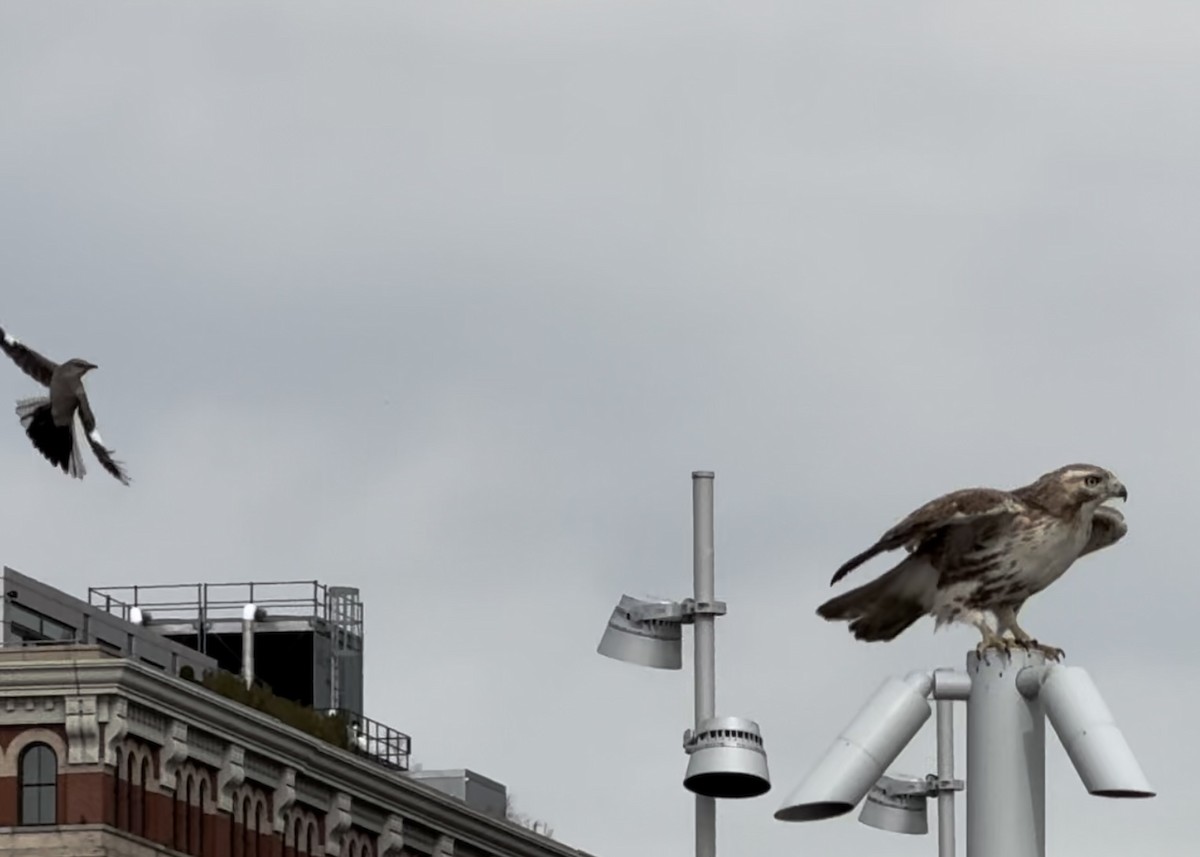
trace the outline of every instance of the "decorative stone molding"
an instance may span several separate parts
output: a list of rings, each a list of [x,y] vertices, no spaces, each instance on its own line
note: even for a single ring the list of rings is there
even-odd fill
[[[352,819],[351,813],[352,801],[350,794],[343,792],[337,792],[331,801],[325,819],[325,854],[330,855],[341,855],[344,836],[347,830],[351,827]]]
[[[284,767],[276,784],[271,804],[272,814],[272,830],[277,833],[283,833],[287,825],[289,810],[295,801],[296,795],[295,783],[296,779],[296,769],[289,767]]]
[[[226,812],[233,812],[233,805],[232,800],[235,792],[244,780],[244,748],[237,745],[230,744],[223,755],[222,764],[218,772],[217,785],[217,796],[219,809]]]
[[[190,753],[192,757],[218,767],[223,758],[226,748],[226,743],[202,729],[193,726],[189,727],[189,743]]]
[[[117,753],[128,731],[128,725],[127,712],[128,700],[122,697],[110,697],[107,701],[107,708],[104,733],[104,764],[116,766],[117,762]]]
[[[244,761],[245,776],[247,781],[255,781],[266,786],[274,787],[283,773],[283,765],[247,748]]]
[[[0,712],[0,724],[49,724],[62,723],[64,718],[63,697],[47,696],[40,697],[30,696],[28,697],[5,697]]]
[[[169,726],[169,719],[166,715],[147,706],[134,702],[129,705],[127,712],[130,733],[147,739],[157,744],[162,744]]]
[[[162,787],[166,789],[177,790],[177,777],[181,766],[187,760],[189,752],[188,735],[188,723],[174,718],[167,729],[164,744],[159,754],[160,762],[159,780]]]
[[[378,857],[402,857],[404,842],[404,818],[395,814],[389,814],[384,824],[383,830],[378,839]]]
[[[455,850],[455,839],[451,836],[443,834],[438,837],[432,853],[432,857],[453,857]]]
[[[100,762],[100,726],[96,696],[70,696],[65,698],[65,707],[64,729],[67,737],[68,755],[68,763],[73,765],[96,764]]]
[[[309,776],[298,775],[296,781],[297,801],[313,807],[327,806],[335,798],[335,790],[328,788],[328,780],[321,782]]]

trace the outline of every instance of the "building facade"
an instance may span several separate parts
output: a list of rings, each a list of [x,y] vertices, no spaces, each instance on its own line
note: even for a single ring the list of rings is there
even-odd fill
[[[101,611],[98,617],[88,605],[5,568],[4,645],[0,647],[0,855],[80,857],[174,855],[205,857],[583,857],[588,855],[506,820],[504,786],[468,771],[411,772],[372,753],[341,748],[180,675],[214,663],[203,654]]]

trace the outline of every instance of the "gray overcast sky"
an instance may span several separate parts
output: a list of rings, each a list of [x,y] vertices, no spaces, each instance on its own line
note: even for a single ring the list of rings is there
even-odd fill
[[[932,854],[932,838],[893,838],[845,818],[812,826],[777,823],[771,813],[882,678],[920,667],[959,666],[976,633],[920,624],[891,645],[865,645],[813,615],[834,568],[917,504],[955,486],[1015,486],[1067,461],[1111,467],[1130,488],[1130,534],[1118,547],[1087,559],[1025,609],[1025,626],[1091,671],[1160,796],[1140,803],[1089,798],[1053,735],[1049,738],[1048,853],[1194,855],[1197,582],[1192,541],[1200,483],[1195,385],[1200,177],[1200,6],[1166,0],[1055,3],[674,2],[138,3],[68,4],[38,0],[0,8],[0,324],[57,360],[79,354],[101,365],[88,384],[103,434],[136,480],[125,489],[93,463],[83,484],[57,473],[29,447],[14,414],[0,424],[0,539],[5,563],[80,595],[91,584],[309,578],[361,587],[367,606],[368,714],[414,735],[415,758],[427,767],[470,767],[509,784],[520,808],[553,824],[559,839],[601,855],[691,855],[691,808],[679,739],[690,718],[690,674],[642,671],[595,655],[600,630],[621,591],[684,596],[690,584],[690,470],[716,470],[718,595],[731,605],[718,627],[718,709],[761,722],[775,787],[762,799],[721,805],[718,842],[723,853]],[[896,768],[924,774],[933,761],[929,726]],[[31,380],[2,365],[0,400],[35,394]]]

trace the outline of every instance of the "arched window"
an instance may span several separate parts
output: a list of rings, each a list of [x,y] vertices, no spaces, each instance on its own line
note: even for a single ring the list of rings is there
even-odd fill
[[[203,855],[205,844],[204,838],[205,826],[205,807],[207,791],[207,775],[205,774],[200,778],[197,813],[198,811],[198,818],[196,828],[196,848],[194,853],[198,855]]]
[[[270,841],[263,841],[262,837],[268,836],[271,831],[268,821],[268,811],[266,797],[260,796],[257,803],[256,816],[256,853],[270,854]]]
[[[149,816],[148,796],[150,784],[150,761],[148,756],[143,758],[140,777],[141,781],[139,796],[140,802],[140,829],[136,831],[139,835],[146,836]]]
[[[138,797],[137,786],[135,782],[135,772],[139,771],[137,764],[137,753],[130,751],[126,759],[127,767],[126,796],[129,807],[129,832],[141,834],[143,825],[142,806]]]
[[[236,793],[232,799],[229,822],[229,847],[227,853],[230,857],[236,857],[240,841],[237,836],[237,819],[240,802]]]
[[[123,793],[125,818],[126,822],[125,829],[132,831],[136,830],[138,822],[137,818],[139,806],[134,802],[134,782],[135,758],[136,754],[132,749],[128,749],[126,753],[125,776]]]
[[[298,811],[292,810],[291,835],[287,838],[284,851],[284,857],[294,857],[301,854],[302,850],[301,838],[302,832],[302,820]]]
[[[121,799],[121,784],[123,764],[123,755],[121,749],[117,747],[116,752],[116,763],[113,775],[113,797],[114,825],[119,828],[124,828],[124,823],[122,817],[123,805]]]
[[[45,743],[32,743],[21,752],[19,764],[19,787],[21,796],[20,825],[54,825],[57,821],[57,758],[53,749]]]
[[[189,771],[186,781],[186,787],[183,808],[182,841],[179,849],[187,853],[192,853],[191,845],[192,841],[192,816],[193,792],[196,776]]]
[[[257,857],[258,853],[257,846],[257,832],[251,824],[254,817],[254,806],[251,796],[248,792],[243,799],[243,810],[242,814],[243,824],[243,856],[248,857]]]

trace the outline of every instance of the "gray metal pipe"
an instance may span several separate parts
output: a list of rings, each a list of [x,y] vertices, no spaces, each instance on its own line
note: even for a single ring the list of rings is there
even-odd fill
[[[967,670],[971,678],[971,691],[967,706],[967,857],[1045,857],[1045,718],[1040,698],[1026,698],[1017,688],[1016,677],[1025,666],[1040,666],[1046,661],[1040,653],[1014,649],[1009,656],[991,651],[984,658],[971,651],[967,657]]]
[[[952,700],[945,699],[936,701],[937,761],[937,776],[940,783],[948,783],[954,779],[954,704]],[[939,857],[955,857],[955,813],[956,809],[955,792],[948,790],[939,792],[937,799],[938,829],[938,847]]]
[[[713,501],[714,473],[707,471],[694,471],[693,476],[693,558],[694,598],[697,604],[714,601],[714,505]],[[698,734],[702,722],[715,715],[715,616],[708,614],[696,614],[694,622],[694,673],[695,719],[694,731]],[[697,795],[695,809],[696,838],[695,849],[696,857],[716,857],[716,798]]]

